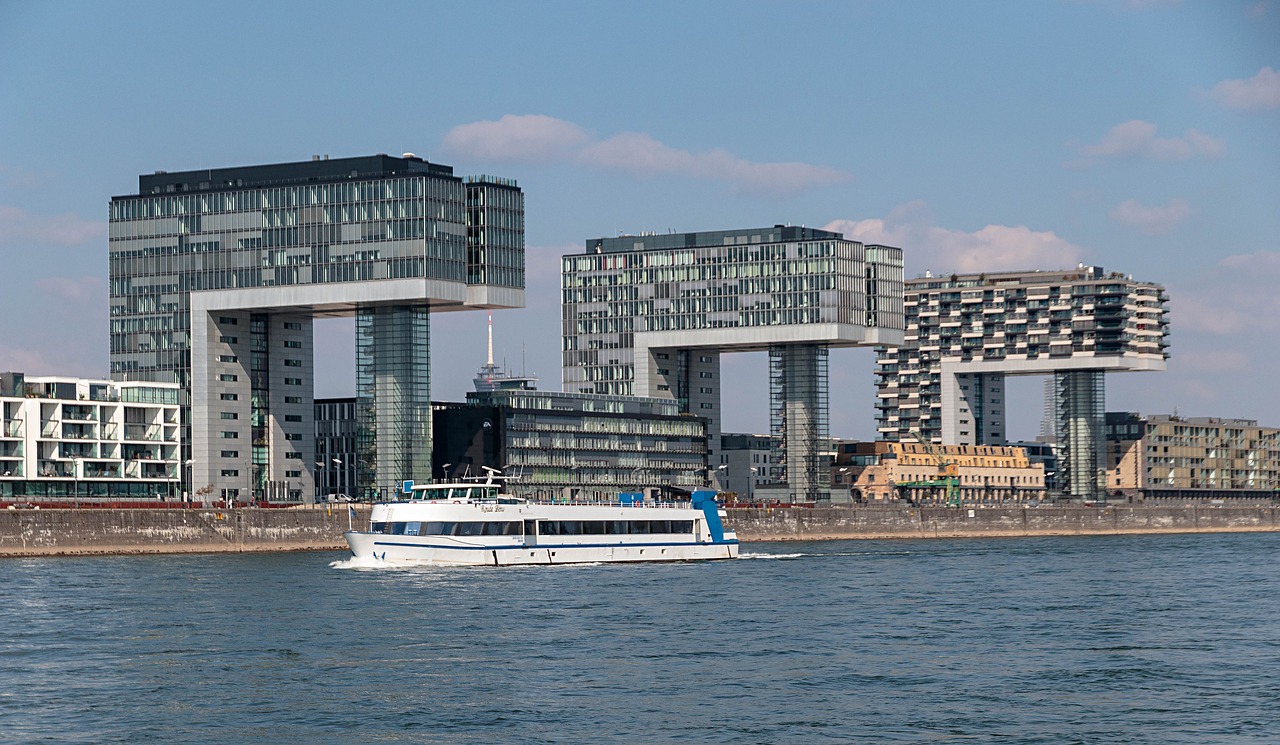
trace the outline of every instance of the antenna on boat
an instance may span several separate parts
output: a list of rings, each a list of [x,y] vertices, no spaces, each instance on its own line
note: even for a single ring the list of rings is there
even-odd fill
[[[501,473],[501,469],[497,469],[487,466],[480,466],[487,474],[485,484],[489,485],[493,483],[495,476]]]

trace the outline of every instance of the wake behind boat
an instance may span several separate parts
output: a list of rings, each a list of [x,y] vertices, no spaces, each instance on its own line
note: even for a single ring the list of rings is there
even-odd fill
[[[374,504],[368,532],[350,531],[344,534],[355,558],[400,563],[446,565],[508,565],[604,562],[679,561],[738,558],[739,543],[735,533],[724,528],[723,515],[712,490],[693,491],[691,503],[647,502],[640,493],[622,493],[616,503],[555,503],[531,502],[502,494],[499,485],[468,483],[417,485],[406,482],[402,500]]]

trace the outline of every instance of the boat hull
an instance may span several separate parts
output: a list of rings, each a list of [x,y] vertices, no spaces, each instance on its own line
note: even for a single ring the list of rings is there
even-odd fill
[[[545,542],[526,545],[522,536],[496,537],[494,541],[459,541],[449,536],[412,536],[350,531],[344,534],[355,558],[395,564],[458,566],[494,566],[715,560],[738,558],[739,545],[736,540],[713,542],[664,541],[591,543]]]

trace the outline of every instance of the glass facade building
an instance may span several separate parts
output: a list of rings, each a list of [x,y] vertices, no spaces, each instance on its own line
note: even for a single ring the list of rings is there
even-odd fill
[[[708,451],[705,419],[682,414],[673,400],[599,394],[579,394],[520,389],[469,392],[466,404],[435,404],[435,477],[448,481],[485,476],[484,466],[501,470],[506,479],[506,491],[528,499],[551,500],[562,498],[616,501],[619,492],[649,490],[687,493],[708,483]]]
[[[1167,356],[1167,297],[1162,286],[1083,264],[1075,270],[1052,272],[1033,271],[920,277],[905,282],[906,331],[903,346],[878,348],[877,423],[880,440],[915,440],[952,445],[1006,445],[1005,375],[1051,375],[1052,382],[1046,389],[1047,431],[1052,431],[1061,459],[1054,482],[1066,493],[1081,500],[1098,499],[1104,486],[1104,373],[1112,371],[1164,370]]]
[[[173,382],[181,386],[196,485],[212,484],[230,499],[295,500],[314,494],[312,318],[356,315],[361,434],[360,489],[372,495],[427,467],[430,444],[427,334],[428,312],[523,306],[523,195],[514,181],[486,176],[460,178],[449,168],[407,154],[401,158],[385,155],[169,173],[140,176],[138,194],[112,198],[110,209],[111,378]]]
[[[672,398],[681,412],[707,418],[713,463],[721,432],[720,353],[738,351],[769,351],[773,363],[770,407],[778,473],[794,501],[821,501],[829,498],[826,469],[819,454],[826,436],[827,398],[826,353],[830,347],[879,345],[900,342],[902,327],[902,250],[847,240],[837,232],[777,224],[769,228],[627,236],[587,240],[584,253],[562,256],[563,388],[568,392]]]

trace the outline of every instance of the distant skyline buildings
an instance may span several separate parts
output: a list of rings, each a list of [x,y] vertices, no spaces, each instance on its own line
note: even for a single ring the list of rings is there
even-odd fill
[[[339,156],[408,151],[476,173],[516,174],[530,201],[527,313],[499,313],[496,357],[538,374],[553,389],[560,364],[559,259],[587,237],[795,222],[865,243],[909,247],[903,276],[1097,265],[1119,267],[1169,288],[1177,352],[1162,377],[1113,376],[1107,399],[1121,409],[1280,420],[1280,400],[1254,395],[1280,365],[1280,244],[1280,148],[1276,148],[1280,7],[1273,1],[1039,3],[1017,8],[942,4],[923,14],[909,4],[869,0],[855,3],[681,6],[679,25],[643,6],[554,4],[507,7],[501,24],[484,5],[404,5],[391,26],[375,13],[342,18],[269,4],[253,6],[253,25],[223,7],[188,3],[138,19],[105,5],[18,3],[0,25],[0,52],[21,74],[0,79],[0,253],[14,281],[4,285],[0,355],[18,369],[108,379],[107,198],[136,191],[136,174],[307,159],[312,152]],[[874,438],[874,409],[864,390],[875,363],[860,351],[831,351],[831,431],[852,438]],[[450,338],[450,358],[434,360],[431,386],[438,396],[460,400],[484,357],[483,316],[459,314],[434,319],[433,336]],[[728,357],[722,373],[745,402],[725,413],[728,430],[766,432],[769,425],[767,352]],[[318,320],[316,391],[325,396],[355,396],[355,319]],[[743,45],[766,47],[780,38],[805,38],[805,55],[742,55]],[[1022,410],[1040,407],[1035,381],[1011,379],[1007,392]],[[416,41],[414,28],[482,29],[485,54],[464,34]],[[193,42],[241,50],[212,64],[191,52]],[[316,111],[339,90],[359,90],[359,102]],[[681,44],[681,56],[653,55],[656,37]],[[430,96],[409,93],[404,80],[430,80]],[[1034,415],[1025,427],[1010,417],[1015,438],[1036,435]],[[376,59],[395,75],[372,74],[358,59]],[[273,86],[244,86],[265,70],[271,70]],[[529,55],[530,38],[561,53]],[[848,54],[848,29],[860,29],[856,54]],[[974,39],[985,39],[992,55],[972,54]],[[726,11],[733,10],[735,34],[723,34]],[[694,100],[698,116],[671,115]],[[787,91],[786,97],[752,98],[760,90]]]

